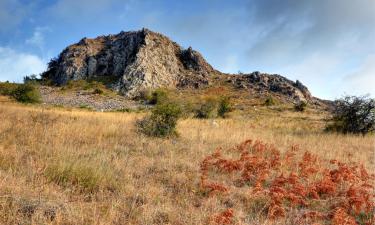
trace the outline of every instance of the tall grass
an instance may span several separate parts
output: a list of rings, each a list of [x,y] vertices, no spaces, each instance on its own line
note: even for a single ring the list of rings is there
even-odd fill
[[[284,150],[295,144],[323,159],[325,167],[329,165],[326,160],[334,158],[344,163],[361,162],[368,171],[374,171],[374,136],[362,136],[323,133],[325,116],[315,112],[281,112],[258,109],[247,117],[231,117],[225,120],[217,119],[215,126],[209,120],[191,119],[183,119],[177,123],[178,139],[159,139],[138,135],[134,121],[145,117],[144,113],[103,113],[84,110],[68,110],[38,106],[25,106],[7,102],[1,102],[0,110],[0,224],[206,224],[209,220],[226,221],[262,224],[280,224],[280,220],[268,221],[254,213],[249,218],[249,212],[259,212],[266,203],[267,198],[252,201],[248,193],[240,192],[233,195],[214,195],[207,197],[208,193],[200,189],[200,163],[217,145],[226,149],[249,138],[262,140],[277,147],[283,155]],[[297,210],[289,210],[284,224],[292,224],[293,213],[298,214]],[[228,178],[213,173],[216,182]],[[227,208],[233,209],[233,218],[230,213]]]

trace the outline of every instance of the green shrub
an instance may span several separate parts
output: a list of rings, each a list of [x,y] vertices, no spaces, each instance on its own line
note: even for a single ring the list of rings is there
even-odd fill
[[[99,94],[99,95],[103,94],[103,90],[100,88],[95,88],[93,92],[93,94]]]
[[[182,113],[181,117],[184,118],[189,118],[195,115],[195,111],[196,112],[194,104],[191,101],[187,100],[185,101],[184,101],[180,103],[179,104],[181,108]]]
[[[307,104],[305,101],[300,101],[294,105],[294,107],[295,111],[300,112],[302,112],[306,110]]]
[[[181,115],[181,110],[180,106],[174,103],[165,103],[156,105],[154,109],[152,110],[152,114],[148,117],[138,122],[138,127],[141,132],[149,136],[162,137],[170,136],[172,135],[176,135],[176,128],[177,122]]]
[[[153,105],[160,104],[167,101],[168,97],[168,94],[166,90],[162,89],[157,89],[153,91],[150,96],[146,96],[147,98],[148,103]]]
[[[2,95],[11,96],[14,91],[20,84],[7,82],[0,82],[0,95]]]
[[[217,108],[218,104],[216,99],[212,98],[208,98],[196,111],[196,113],[195,117],[198,118],[204,119],[209,118],[213,118],[217,116]]]
[[[227,117],[227,114],[233,110],[231,109],[233,109],[231,105],[230,98],[228,97],[221,97],[219,102],[218,111],[218,116],[222,117],[223,118]]]
[[[352,96],[346,96],[342,98],[335,101],[334,105],[333,114],[330,123],[326,127],[326,131],[332,131],[344,133],[359,133],[364,134],[369,133],[375,131],[375,99],[372,99],[365,96],[360,97]]]
[[[79,105],[79,108],[82,109],[91,109],[91,107],[87,104],[82,103],[82,104]]]
[[[22,84],[18,85],[18,87],[12,91],[11,96],[19,102],[26,103],[39,103],[41,100],[40,94],[36,87],[34,85],[27,83],[26,84]]]
[[[271,96],[267,97],[267,98],[264,103],[266,106],[270,106],[275,105],[275,101],[273,97]]]

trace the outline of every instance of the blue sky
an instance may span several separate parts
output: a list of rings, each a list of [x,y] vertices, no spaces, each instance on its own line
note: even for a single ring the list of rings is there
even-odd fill
[[[193,0],[189,1],[155,0],[44,0],[0,0],[0,80],[21,81],[24,75],[43,72],[49,59],[56,56],[66,47],[84,37],[95,37],[99,35],[114,34],[121,31],[136,30],[145,27],[164,34],[184,47],[191,46],[202,53],[209,63],[219,70],[232,73],[257,71],[280,74],[294,80],[298,79],[308,86],[313,95],[328,99],[340,97],[344,94],[370,94],[375,97],[375,0],[369,0],[217,0]]]

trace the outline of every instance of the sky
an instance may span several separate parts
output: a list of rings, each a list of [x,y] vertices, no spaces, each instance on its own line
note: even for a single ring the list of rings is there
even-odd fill
[[[38,74],[45,70],[50,59],[57,56],[63,49],[85,37],[93,38],[100,35],[115,34],[121,31],[139,30],[144,27],[164,34],[185,48],[190,46],[201,53],[212,66],[221,71],[231,73],[258,71],[279,74],[293,80],[299,80],[306,85],[314,96],[326,99],[333,99],[348,95],[369,95],[375,98],[375,0],[199,0],[182,1],[173,0],[0,0],[0,81],[12,81],[21,82],[25,75]]]

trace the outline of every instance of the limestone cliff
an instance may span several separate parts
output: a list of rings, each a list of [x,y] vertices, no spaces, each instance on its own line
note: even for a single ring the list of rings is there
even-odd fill
[[[122,32],[116,35],[101,36],[94,39],[89,39],[85,38],[77,43],[68,47],[55,59],[50,62],[49,69],[42,75],[59,85],[64,85],[70,80],[89,79],[98,77],[109,76],[114,77],[117,81],[112,87],[129,97],[137,95],[143,89],[149,88],[166,87],[172,88],[179,87],[200,87],[209,83],[209,76],[213,69],[204,59],[200,54],[191,48],[183,49],[177,44],[161,34],[145,29],[140,31],[130,32]]]

